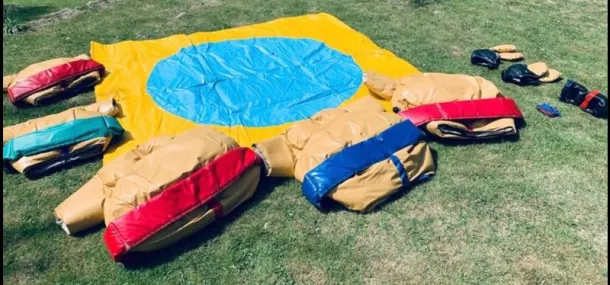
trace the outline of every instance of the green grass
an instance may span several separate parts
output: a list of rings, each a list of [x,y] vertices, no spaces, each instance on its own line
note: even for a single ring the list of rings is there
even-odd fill
[[[88,0],[63,0],[59,1],[51,0],[10,0],[2,2],[4,6],[12,6],[16,7],[16,15],[18,19],[22,22],[24,22],[35,19],[42,15],[60,10],[66,8],[71,8],[79,6],[84,4],[88,2]]]
[[[342,211],[321,214],[300,195],[300,184],[291,180],[264,181],[254,198],[230,216],[177,245],[152,255],[148,262],[127,268],[111,261],[101,239],[101,227],[81,237],[67,237],[53,222],[53,209],[95,173],[102,163],[98,160],[30,182],[20,175],[3,175],[3,282],[9,284],[419,284],[607,284],[607,200],[608,196],[607,121],[596,119],[574,106],[557,101],[563,82],[536,87],[519,87],[501,82],[499,72],[469,65],[469,51],[502,43],[515,43],[526,55],[526,62],[542,61],[588,87],[608,91],[607,7],[605,1],[498,0],[358,1],[294,0],[208,1],[118,1],[103,10],[88,12],[37,31],[3,37],[3,74],[15,72],[30,63],[58,56],[70,56],[87,52],[91,40],[109,43],[125,40],[158,38],[177,33],[210,31],[308,13],[329,12],[424,71],[480,75],[493,81],[508,96],[515,97],[528,123],[517,142],[451,145],[431,143],[438,154],[438,176],[384,205],[379,211],[366,215]],[[5,126],[93,101],[93,94],[86,94],[49,107],[19,110],[3,100],[3,122]],[[548,102],[558,107],[563,116],[551,120],[535,110],[535,103]],[[53,5],[77,5],[77,1],[63,1]],[[35,1],[13,0],[30,5]]]

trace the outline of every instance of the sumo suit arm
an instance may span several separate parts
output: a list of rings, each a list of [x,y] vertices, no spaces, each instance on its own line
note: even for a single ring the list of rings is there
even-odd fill
[[[132,167],[135,163],[151,153],[158,147],[167,143],[172,137],[157,137],[150,140],[143,144],[139,145],[133,150],[125,153],[105,165],[97,172],[95,176],[58,206],[55,210],[55,214],[57,222],[68,235],[73,234],[104,222],[104,218],[103,205],[106,198],[105,196],[106,188],[113,188],[116,184],[117,180],[131,172]]]
[[[374,72],[368,71],[364,77],[364,81],[369,90],[380,97],[386,100],[391,99],[393,95],[397,88],[398,84],[396,80],[382,75]]]
[[[390,100],[395,111],[396,112],[423,105],[429,104],[467,100],[474,100],[498,97],[502,95],[495,85],[490,81],[478,76],[471,76],[460,74],[426,73],[410,75],[394,79],[368,70],[365,76],[364,83],[371,92],[386,100]]]
[[[114,116],[118,114],[119,110],[112,99],[96,103],[85,106],[74,107],[59,113],[50,115],[43,117],[34,119],[18,124],[6,127],[3,128],[3,144],[15,137],[19,136],[56,125],[77,119],[95,117],[105,115],[110,116]]]
[[[314,115],[309,119],[295,123],[288,129],[280,135],[253,145],[254,149],[263,160],[266,168],[268,176],[277,177],[294,177],[296,162],[300,157],[300,153],[308,141],[311,135],[321,130],[336,117],[345,112],[367,111],[382,112],[384,111],[383,107],[372,97],[364,97],[353,102],[341,108],[322,110]]]

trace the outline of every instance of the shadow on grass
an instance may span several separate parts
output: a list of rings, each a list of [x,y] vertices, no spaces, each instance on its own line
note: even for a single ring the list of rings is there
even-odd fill
[[[53,12],[58,9],[54,7],[48,6],[33,6],[27,7],[10,4],[3,4],[3,15],[4,23],[6,23],[8,18],[21,24],[30,21],[40,18],[40,16]]]
[[[103,222],[96,225],[81,231],[74,233],[73,233],[69,236],[72,238],[84,238],[92,234],[96,234],[105,229],[105,226]],[[59,228],[59,225],[56,227]]]
[[[438,4],[442,2],[444,0],[413,0],[409,2],[413,5],[413,6],[418,8],[433,4]]]
[[[55,224],[51,223],[46,223],[42,224],[36,223],[35,224],[29,223],[21,223],[15,226],[11,225],[9,226],[3,225],[3,247],[6,248],[18,244],[26,242],[29,239],[36,239],[54,234],[59,228]]]
[[[229,214],[214,222],[203,229],[167,248],[152,252],[132,253],[126,256],[123,264],[127,270],[136,270],[155,267],[170,262],[178,257],[182,254],[198,247],[212,239],[224,233],[225,228],[245,214],[268,196],[275,188],[289,181],[287,179],[266,177],[263,175],[255,193],[252,198],[242,204]]]
[[[14,254],[19,251],[18,247],[28,247],[28,244],[35,243],[42,244],[45,239],[58,233],[59,228],[52,223],[20,223],[17,225],[3,226],[3,250],[6,250],[3,254],[3,275],[5,279],[3,283],[9,284],[14,282],[7,282],[7,277],[9,280],[20,276],[27,275],[32,276],[36,274],[40,274],[52,267],[53,262],[59,259],[56,252],[52,250],[43,248],[36,252],[29,252],[25,255]]]

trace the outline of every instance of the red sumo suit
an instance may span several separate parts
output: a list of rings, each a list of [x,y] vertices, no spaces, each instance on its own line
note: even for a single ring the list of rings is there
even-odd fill
[[[86,55],[80,55],[73,58],[57,58],[33,64],[25,68],[17,74],[5,76],[3,78],[3,90],[8,92],[9,98],[13,104],[19,106],[23,104],[34,105],[38,105],[44,101],[65,93],[78,92],[99,82],[104,74],[104,66],[91,59]]]
[[[426,73],[394,79],[372,72],[367,72],[365,82],[370,91],[383,98],[391,100],[394,111],[404,118],[411,120],[414,124],[423,128],[429,133],[441,138],[456,139],[486,139],[517,134],[516,120],[524,118],[514,100],[504,97],[497,87],[491,82],[483,78],[456,74]]]
[[[191,130],[174,136],[156,137],[104,165],[91,180],[57,207],[55,213],[58,223],[69,235],[103,222],[107,225],[104,235],[104,240],[113,260],[122,261],[124,256],[131,252],[153,251],[166,247],[203,228],[215,220],[230,212],[253,195],[260,178],[260,159],[251,149],[239,147],[233,139],[208,127],[199,126]]]

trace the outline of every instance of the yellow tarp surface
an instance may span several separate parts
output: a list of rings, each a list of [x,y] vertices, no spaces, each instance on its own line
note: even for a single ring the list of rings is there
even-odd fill
[[[371,70],[392,77],[397,77],[419,73],[410,63],[379,47],[364,35],[354,30],[330,14],[314,14],[295,17],[283,18],[264,23],[212,32],[201,32],[188,35],[181,34],[155,40],[127,41],[106,45],[95,42],[91,42],[91,55],[93,59],[103,64],[110,73],[95,89],[96,100],[99,102],[113,97],[123,110],[118,120],[126,131],[126,140],[115,148],[105,154],[104,161],[110,160],[123,152],[134,148],[138,144],[154,136],[166,134],[176,134],[194,127],[196,123],[172,114],[157,106],[152,97],[146,91],[147,80],[156,63],[178,52],[181,48],[211,42],[263,37],[309,38],[323,42],[330,47],[351,56],[363,71]],[[220,126],[210,126],[232,137],[242,146],[249,146],[253,143],[275,136],[285,130],[291,123],[268,127]],[[348,103],[363,96],[371,96],[363,84],[353,96],[342,104]],[[386,109],[391,110],[390,103],[384,100],[383,104]]]

